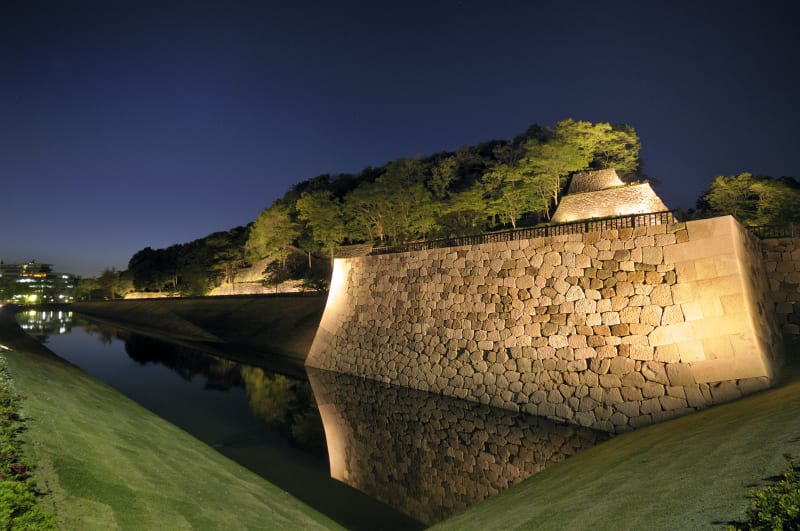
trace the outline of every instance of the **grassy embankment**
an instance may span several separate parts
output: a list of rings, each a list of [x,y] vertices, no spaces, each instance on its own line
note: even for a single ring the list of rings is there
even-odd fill
[[[61,359],[21,332],[8,313],[0,312],[0,341],[12,350],[3,352],[16,391],[26,397],[21,407],[28,426],[22,436],[26,457],[36,466],[34,477],[45,493],[41,503],[56,514],[60,529],[197,529],[338,528],[335,523],[281,490]]]

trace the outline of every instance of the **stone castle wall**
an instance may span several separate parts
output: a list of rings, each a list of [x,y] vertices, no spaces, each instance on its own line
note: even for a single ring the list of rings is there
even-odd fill
[[[327,306],[306,363],[311,366],[539,415],[613,432],[624,431],[738,397],[771,384],[780,347],[757,243],[731,216],[715,219],[405,253],[336,260]]]
[[[392,506],[429,525],[518,483],[541,470],[606,439],[608,434],[531,416],[524,416],[474,403],[406,388],[391,386],[353,376],[310,369],[308,375],[324,426],[332,477]]]
[[[761,243],[765,267],[768,275],[771,296],[774,301],[776,318],[785,335],[792,337],[800,336],[800,238],[764,239]]]

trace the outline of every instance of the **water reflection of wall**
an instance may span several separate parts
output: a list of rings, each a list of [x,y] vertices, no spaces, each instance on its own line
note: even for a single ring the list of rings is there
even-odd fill
[[[603,440],[607,435],[591,430],[407,388],[395,387],[352,376],[308,368],[308,374],[324,425],[332,476],[394,507],[427,524],[431,524],[517,483],[539,471]]]

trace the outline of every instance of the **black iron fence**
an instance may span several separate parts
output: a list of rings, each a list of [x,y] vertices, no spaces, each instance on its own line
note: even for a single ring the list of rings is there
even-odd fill
[[[777,225],[749,226],[747,228],[760,239],[792,237],[800,237],[800,226],[798,226],[793,223]]]
[[[396,245],[373,248],[369,255],[376,255],[435,249],[451,247],[537,238],[625,228],[676,223],[680,222],[681,218],[678,210],[629,215],[598,219],[592,219],[566,223],[543,225],[507,231],[487,233],[472,236],[426,241],[412,242]]]

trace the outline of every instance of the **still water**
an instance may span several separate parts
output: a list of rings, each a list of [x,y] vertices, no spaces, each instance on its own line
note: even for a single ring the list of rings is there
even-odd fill
[[[32,312],[17,315],[22,327],[45,343],[49,349],[181,428],[350,529],[421,529],[519,482],[547,466],[605,439],[605,434],[463,401],[324,371],[308,370],[306,379],[285,376],[266,367],[244,364],[83,319],[68,312]]]

